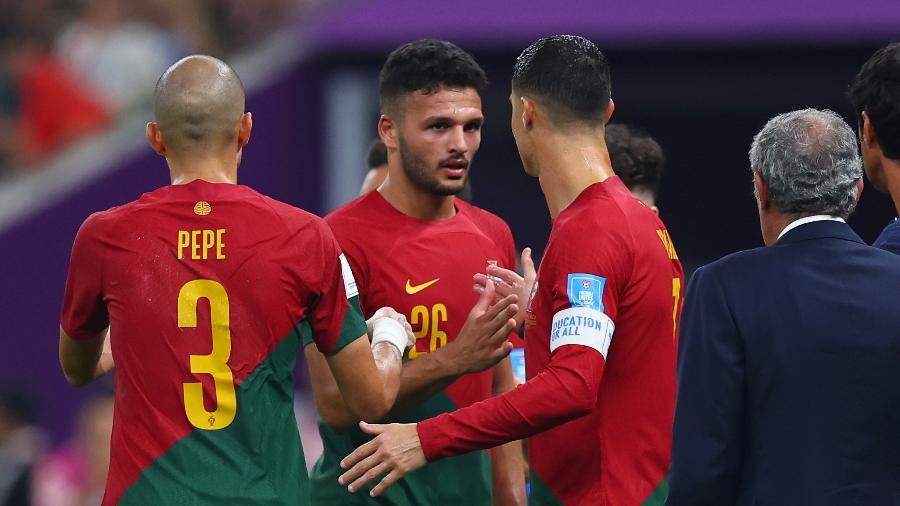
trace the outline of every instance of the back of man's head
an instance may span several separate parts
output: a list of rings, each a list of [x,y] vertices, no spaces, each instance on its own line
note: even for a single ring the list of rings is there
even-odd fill
[[[369,148],[367,156],[367,164],[370,170],[382,167],[388,164],[387,148],[380,139],[376,139],[372,143]]]
[[[885,157],[900,161],[900,43],[893,43],[876,51],[865,63],[851,84],[849,94],[858,115],[866,112]]]
[[[661,146],[645,132],[635,129],[623,124],[610,124],[605,129],[605,139],[613,169],[630,191],[641,198],[646,197],[655,204],[665,163],[665,158]]]
[[[404,96],[415,92],[432,93],[442,87],[457,88],[473,88],[480,96],[487,85],[487,75],[470,54],[448,41],[428,39],[408,43],[396,49],[389,55],[380,72],[379,85],[379,92],[382,111],[386,112],[395,108]]]
[[[606,57],[594,43],[584,37],[569,35],[558,35],[540,39],[526,48],[516,60],[512,80],[512,88],[518,95],[531,97],[545,107],[554,123],[561,126],[577,123],[583,123],[592,126],[602,126],[606,119],[611,93],[610,70]]]
[[[856,184],[862,176],[863,170],[853,129],[838,115],[830,110],[805,109],[779,115],[771,119],[754,138],[749,154],[751,170],[758,173],[767,186],[770,197],[775,207],[785,215],[827,214],[846,218],[855,208],[859,190]]]
[[[221,149],[236,138],[245,106],[245,98],[243,86],[237,74],[224,62],[209,56],[194,55],[184,58],[167,69],[157,82],[154,94],[154,115],[168,152],[183,154],[200,154]]]

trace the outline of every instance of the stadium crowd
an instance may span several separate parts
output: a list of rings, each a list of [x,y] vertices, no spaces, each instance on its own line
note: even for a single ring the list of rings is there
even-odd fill
[[[199,53],[223,57],[253,46],[268,34],[293,22],[316,5],[320,0],[263,0],[251,2],[236,0],[211,1],[194,0],[1,0],[0,9],[4,14],[0,23],[0,175],[31,170],[69,144],[113,127],[122,115],[147,103],[154,81],[164,69],[186,54]]]

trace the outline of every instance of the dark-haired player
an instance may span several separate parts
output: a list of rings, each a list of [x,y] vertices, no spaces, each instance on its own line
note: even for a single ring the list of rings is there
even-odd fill
[[[878,50],[865,63],[850,86],[850,97],[858,115],[860,144],[866,173],[875,188],[890,195],[896,210],[900,215],[900,43],[893,43]],[[873,246],[900,254],[900,222],[896,219],[880,233]]]
[[[621,124],[610,124],[605,126],[605,139],[613,169],[628,189],[642,202],[652,210],[658,214],[659,210],[656,203],[665,162],[663,151],[659,144],[651,137],[643,131]]]
[[[357,276],[364,315],[386,303],[408,316],[418,339],[403,368],[400,392],[389,421],[415,422],[470,405],[516,387],[507,355],[512,345],[507,340],[517,306],[494,310],[494,320],[481,322],[476,317],[484,308],[469,313],[478,298],[472,291],[472,277],[491,263],[514,270],[515,254],[513,238],[507,225],[499,218],[455,197],[465,186],[474,157],[480,145],[483,119],[481,93],[487,82],[484,72],[469,54],[447,41],[423,40],[404,45],[390,54],[381,70],[379,88],[382,113],[377,130],[387,149],[389,176],[379,188],[342,207],[326,217]],[[325,451],[311,474],[314,504],[475,505],[494,504],[520,504],[524,502],[524,477],[520,443],[514,442],[494,450],[491,460],[484,450],[454,457],[406,476],[381,498],[373,499],[364,493],[352,494],[338,484],[339,460],[368,438],[355,427],[361,418],[348,414],[323,362],[309,357],[316,399],[324,423],[319,424]],[[482,296],[483,304],[493,297]]]
[[[143,195],[136,201],[92,215],[82,224],[73,246],[62,311],[59,353],[65,376],[72,385],[84,385],[115,367],[115,406],[109,472],[103,504],[230,504],[309,505],[308,478],[293,408],[293,372],[301,342],[307,340],[323,354],[348,406],[360,416],[380,418],[393,405],[400,383],[401,357],[408,340],[401,315],[374,318],[372,344],[357,304],[357,285],[325,221],[236,184],[237,169],[252,129],[251,114],[244,111],[244,89],[236,73],[224,63],[208,56],[190,56],[173,65],[160,77],[154,93],[154,121],[146,126],[150,146],[167,160],[172,184]],[[112,355],[104,349],[109,325]]]
[[[388,169],[387,149],[381,139],[377,139],[370,145],[367,156],[367,164],[369,168],[362,184],[359,195],[363,195],[379,187],[387,177]]]
[[[664,476],[669,465],[675,389],[675,351],[683,272],[665,228],[654,213],[635,199],[613,173],[602,130],[613,111],[608,62],[598,48],[586,39],[573,36],[556,36],[536,41],[517,58],[512,83],[512,128],[526,173],[539,178],[554,224],[536,282],[532,287],[510,271],[489,267],[487,274],[501,278],[513,292],[533,294],[520,318],[525,319],[527,383],[508,393],[417,424],[363,425],[365,431],[378,437],[354,451],[341,464],[349,470],[340,479],[354,489],[379,476],[385,476],[372,492],[377,495],[409,471],[443,458],[529,436],[529,447],[532,469],[532,502],[543,505],[639,505],[662,500],[665,493]]]

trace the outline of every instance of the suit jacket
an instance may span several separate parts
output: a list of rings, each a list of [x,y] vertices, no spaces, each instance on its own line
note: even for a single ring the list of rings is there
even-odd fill
[[[703,267],[694,274],[686,291],[678,358],[678,386],[668,504],[674,506],[778,505],[799,506],[900,505],[900,257],[868,246],[843,222],[821,221],[802,225],[788,232],[772,246],[736,253]]]

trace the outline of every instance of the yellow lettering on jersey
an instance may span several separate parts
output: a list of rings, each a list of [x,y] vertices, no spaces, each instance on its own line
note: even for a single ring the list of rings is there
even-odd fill
[[[214,248],[215,259],[221,260],[225,259],[224,246],[225,248],[224,239],[225,229],[202,229],[200,230],[179,230],[177,241],[177,259],[183,259],[187,256],[185,249],[189,251],[191,260],[206,260],[212,258]]]
[[[665,249],[668,255],[671,260],[678,260],[678,256],[676,251],[672,240],[667,230],[663,229],[659,229],[655,231],[662,242]]]

